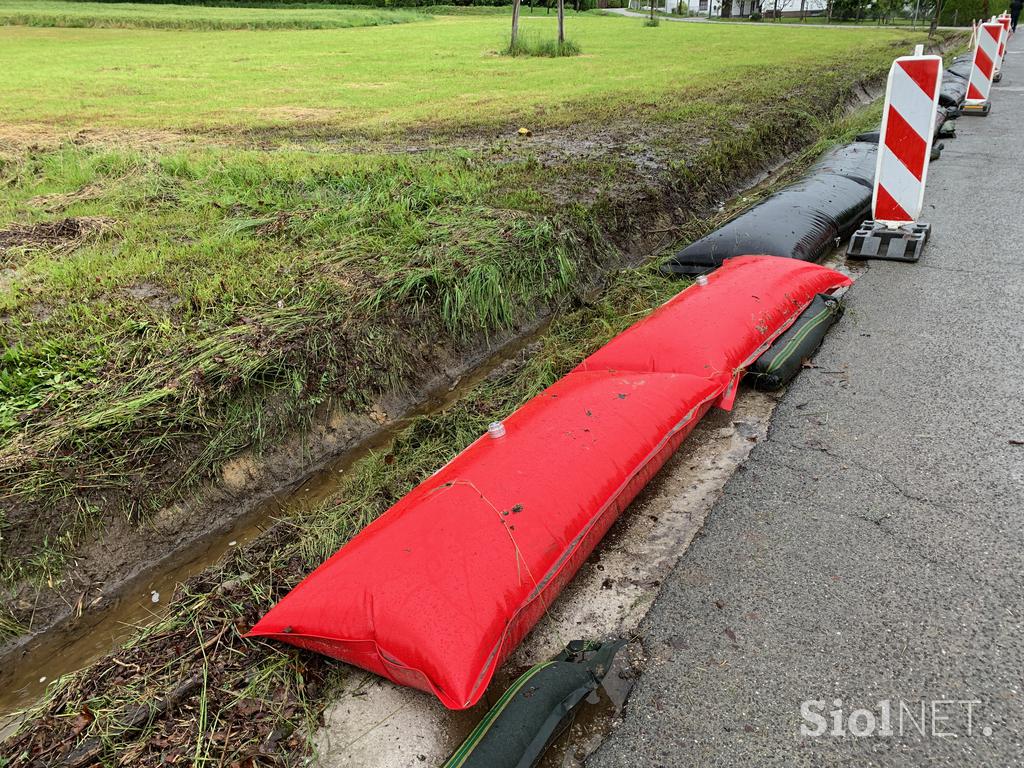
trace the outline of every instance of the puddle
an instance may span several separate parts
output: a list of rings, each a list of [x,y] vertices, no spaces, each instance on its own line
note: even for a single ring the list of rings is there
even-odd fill
[[[312,473],[293,490],[278,494],[235,521],[232,525],[206,537],[172,563],[163,562],[151,571],[137,574],[116,599],[99,611],[84,611],[72,628],[60,628],[35,638],[17,659],[0,667],[0,739],[4,738],[19,722],[18,712],[34,703],[53,680],[91,664],[128,638],[141,626],[152,624],[162,617],[176,586],[221,559],[229,549],[243,545],[257,537],[277,519],[289,516],[321,503],[337,491],[345,472],[355,463],[370,453],[384,448],[416,417],[442,409],[456,400],[538,338],[547,328],[547,322],[518,338],[503,345],[453,384],[431,391],[422,404]]]
[[[729,477],[766,433],[777,399],[771,395],[743,388],[732,412],[711,411],[624,514],[496,677],[480,705],[464,712],[451,712],[430,696],[354,669],[337,700],[324,712],[324,725],[315,737],[320,768],[413,768],[442,765],[520,671],[557,654],[570,640],[635,637],[664,579],[695,536]],[[601,743],[620,715],[631,685],[644,663],[638,641],[620,651],[603,687],[579,709],[570,727],[556,740],[539,765],[545,768],[577,768]]]

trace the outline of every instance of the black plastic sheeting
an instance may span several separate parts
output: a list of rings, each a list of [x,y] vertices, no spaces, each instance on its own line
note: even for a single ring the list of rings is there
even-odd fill
[[[838,298],[820,293],[789,329],[773,342],[769,349],[762,354],[748,370],[746,379],[760,389],[776,389],[785,385],[798,374],[804,362],[816,352],[828,330],[843,315],[843,306]]]
[[[720,266],[725,259],[744,254],[763,254],[817,261],[840,240],[848,236],[869,214],[878,143],[856,142],[828,152],[813,165],[804,179],[775,193],[717,230],[684,248],[662,266],[663,274],[690,276],[705,274]]]
[[[536,665],[518,679],[501,697],[466,740],[445,764],[443,768],[532,768],[540,760],[545,750],[569,723],[574,709],[592,692],[597,689],[610,667],[614,656],[626,641],[619,640],[601,643],[574,641],[560,654],[549,662]]]

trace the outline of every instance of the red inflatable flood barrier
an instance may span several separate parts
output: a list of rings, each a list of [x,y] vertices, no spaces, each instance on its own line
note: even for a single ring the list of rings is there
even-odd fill
[[[294,588],[250,631],[250,636],[271,637],[357,665],[400,683],[434,693],[448,708],[463,709],[478,702],[495,671],[555,599],[618,516],[716,401],[729,403],[740,373],[818,295],[849,284],[848,277],[814,264],[777,257],[742,257],[728,260],[703,286],[691,286],[587,359],[580,366],[506,418],[504,437],[483,436],[397,503]]]
[[[850,280],[839,273],[811,263],[789,264],[775,256],[745,256],[725,260],[723,266],[709,274],[707,287],[693,286],[675,296],[646,318],[633,325],[585,360],[576,370],[622,370],[685,373],[721,381],[723,385],[723,407],[730,408],[741,374],[764,350],[768,343],[787,328],[814,298],[813,286],[821,286],[823,294],[850,284]]]

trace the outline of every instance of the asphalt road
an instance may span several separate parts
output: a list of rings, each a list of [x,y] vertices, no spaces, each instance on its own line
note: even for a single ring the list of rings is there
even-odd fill
[[[933,236],[917,266],[874,261],[848,294],[848,314],[832,331],[818,356],[782,399],[768,437],[730,481],[698,538],[676,566],[644,624],[644,645],[651,659],[631,698],[624,721],[588,763],[589,768],[708,766],[1007,766],[1024,764],[1024,412],[1024,164],[1021,160],[1024,113],[1024,46],[1011,47],[989,118],[960,118],[959,134],[930,172],[924,219],[934,224]]]

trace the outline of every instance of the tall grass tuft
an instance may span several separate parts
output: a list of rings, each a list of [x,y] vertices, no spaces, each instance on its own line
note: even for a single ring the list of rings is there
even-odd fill
[[[568,39],[560,43],[556,40],[548,39],[541,39],[535,36],[521,34],[514,43],[510,43],[501,51],[503,55],[515,57],[525,56],[530,57],[546,57],[551,58],[581,55],[582,50],[578,44]]]

